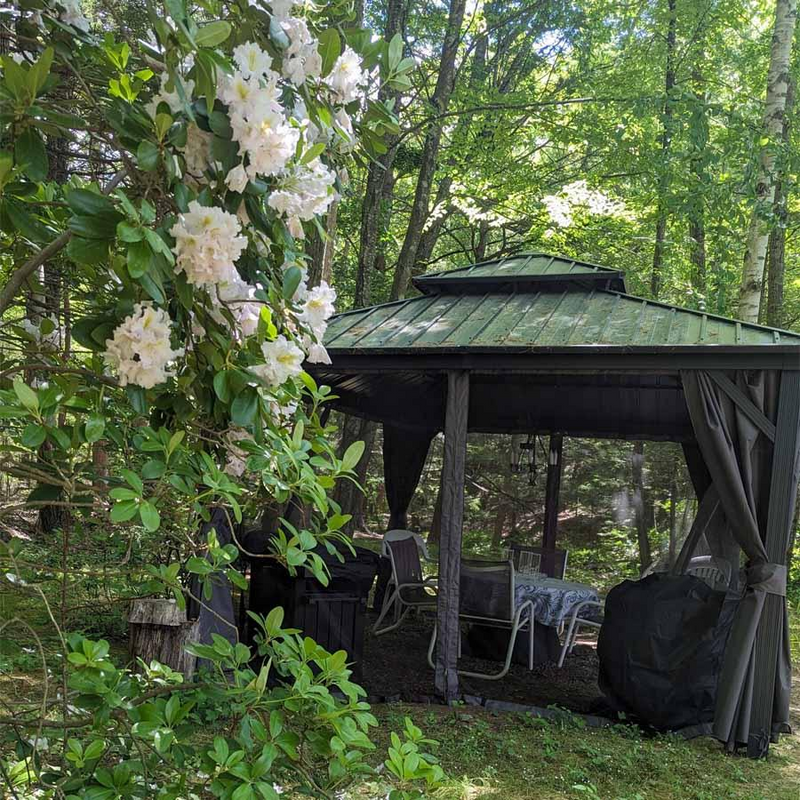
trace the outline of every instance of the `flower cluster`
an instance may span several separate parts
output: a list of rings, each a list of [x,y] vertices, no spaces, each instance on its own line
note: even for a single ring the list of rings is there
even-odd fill
[[[219,208],[202,206],[196,201],[191,201],[186,213],[182,214],[169,233],[177,240],[173,250],[176,255],[176,272],[184,271],[188,282],[194,286],[209,287],[221,283],[238,281],[238,274],[234,265],[247,245],[247,238],[241,235],[241,226],[237,217]]]
[[[360,86],[366,81],[366,76],[361,67],[360,57],[350,47],[346,47],[335,63],[329,75],[325,77],[325,82],[330,89],[335,100],[340,103],[348,104],[360,98]]]
[[[133,314],[127,317],[115,330],[112,338],[106,341],[105,363],[117,371],[121,385],[134,384],[147,389],[165,381],[172,375],[167,366],[185,351],[181,348],[173,350],[170,343],[171,321],[165,310],[153,308],[150,304],[139,303],[134,306]]]
[[[195,82],[190,79],[185,79],[176,75],[172,76],[167,72],[162,72],[159,79],[160,88],[158,92],[145,107],[146,110],[151,117],[155,118],[158,107],[161,103],[165,103],[169,108],[172,114],[178,114],[183,108],[183,101],[177,86],[177,81],[181,81],[181,88],[186,98],[190,99],[195,87]],[[192,63],[187,63],[185,68],[190,68]]]
[[[291,378],[300,374],[305,355],[298,345],[280,334],[275,340],[263,342],[261,350],[266,363],[256,365],[251,368],[252,372],[262,379],[268,385],[273,388],[281,385]]]
[[[216,300],[227,308],[234,318],[242,337],[247,337],[252,335],[257,331],[261,305],[255,301],[255,289],[240,278],[237,273],[235,277],[217,285],[216,290],[216,296],[212,295],[212,300]],[[221,325],[225,319],[218,310],[213,316]]]
[[[281,21],[281,26],[291,43],[285,52],[282,67],[283,76],[296,86],[300,86],[309,78],[319,78],[322,67],[322,60],[318,50],[317,41],[311,34],[304,20],[298,18],[288,17]]]
[[[335,174],[317,158],[306,164],[298,164],[279,178],[277,189],[271,193],[268,199],[268,205],[287,220],[287,224],[292,235],[298,238],[303,236],[301,221],[310,221],[316,215],[325,213],[336,195],[334,190]]]
[[[301,132],[287,122],[279,97],[279,74],[271,69],[271,57],[254,43],[244,43],[235,49],[233,56],[239,70],[231,76],[224,75],[220,78],[219,97],[227,105],[234,141],[238,142],[240,153],[247,157],[247,164],[238,166],[229,174],[226,182],[229,188],[242,192],[248,180],[260,176],[272,176],[281,172],[295,153]]]
[[[308,352],[308,359],[310,363],[331,363],[327,352],[322,344],[328,321],[335,311],[334,304],[336,297],[336,291],[324,281],[307,292],[298,320],[311,331],[312,336],[305,335],[304,344]]]

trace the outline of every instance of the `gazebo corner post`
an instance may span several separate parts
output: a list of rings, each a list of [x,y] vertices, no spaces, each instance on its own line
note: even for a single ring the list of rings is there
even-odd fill
[[[786,567],[787,550],[796,500],[798,477],[798,453],[800,449],[800,370],[785,370],[781,373],[769,499],[769,506],[764,544],[770,564]],[[755,641],[753,694],[747,750],[748,757],[755,758],[766,756],[773,733],[773,716],[776,697],[776,681],[780,676],[789,688],[791,674],[779,675],[779,671],[789,670],[788,653],[782,654],[781,649],[786,638],[785,573],[782,582],[783,594],[767,591]]]
[[[553,575],[555,568],[555,552],[557,537],[561,476],[563,468],[563,434],[551,434],[549,442],[547,472],[545,492],[545,506],[542,545],[542,571],[548,575]]]
[[[435,667],[435,686],[437,693],[449,703],[457,699],[459,694],[457,664],[460,640],[459,597],[466,449],[468,422],[470,381],[469,372],[464,370],[452,370],[447,373],[447,392],[444,431],[445,435],[442,474],[442,501],[438,588],[437,621],[438,634]]]

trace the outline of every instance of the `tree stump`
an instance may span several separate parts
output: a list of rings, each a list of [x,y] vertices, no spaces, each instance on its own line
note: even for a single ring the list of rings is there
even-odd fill
[[[129,629],[130,653],[134,661],[134,669],[140,669],[135,659],[140,659],[147,664],[154,660],[182,673],[187,680],[194,674],[196,658],[185,650],[188,645],[198,641],[199,628],[196,620],[187,621],[185,610],[179,610],[175,599],[138,599],[133,601],[128,619]]]

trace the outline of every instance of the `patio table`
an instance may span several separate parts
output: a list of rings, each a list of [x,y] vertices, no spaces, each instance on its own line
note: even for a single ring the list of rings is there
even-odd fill
[[[528,600],[533,601],[535,621],[544,625],[556,627],[567,618],[576,604],[587,600],[599,601],[598,591],[589,585],[543,576],[533,576],[517,573],[515,577],[515,600],[518,605]]]

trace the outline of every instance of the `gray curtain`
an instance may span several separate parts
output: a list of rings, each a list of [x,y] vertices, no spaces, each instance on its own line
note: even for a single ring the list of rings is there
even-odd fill
[[[431,441],[436,431],[405,428],[383,424],[383,452],[386,495],[390,513],[388,530],[408,528],[407,512],[422,473]]]
[[[730,633],[719,683],[713,734],[731,747],[749,742],[753,692],[754,648],[756,634],[767,594],[785,596],[785,566],[769,562],[764,544],[772,468],[773,444],[705,371],[687,371],[682,373],[684,391],[698,446],[710,479],[719,495],[727,526],[717,526],[709,540],[709,549],[730,553],[734,541],[746,555],[745,584]],[[775,371],[740,371],[728,376],[753,404],[772,422],[776,421],[780,373]],[[790,660],[784,602],[784,634],[777,667],[772,733],[788,729]],[[703,479],[695,464],[691,471],[696,484],[702,485]]]
[[[203,606],[197,600],[189,604],[189,616],[198,619],[198,641],[203,644],[213,644],[212,634],[216,633],[234,644],[238,641],[238,633],[235,622],[231,585],[227,577],[222,574],[216,573],[211,576],[212,589],[210,599],[203,597],[199,576],[192,575],[190,589],[194,597],[202,598]],[[211,529],[215,529],[218,542],[222,546],[234,542],[226,513],[219,507],[212,510],[210,520],[202,525],[200,531],[200,541],[205,542]],[[210,666],[206,659],[198,659],[197,669]]]

